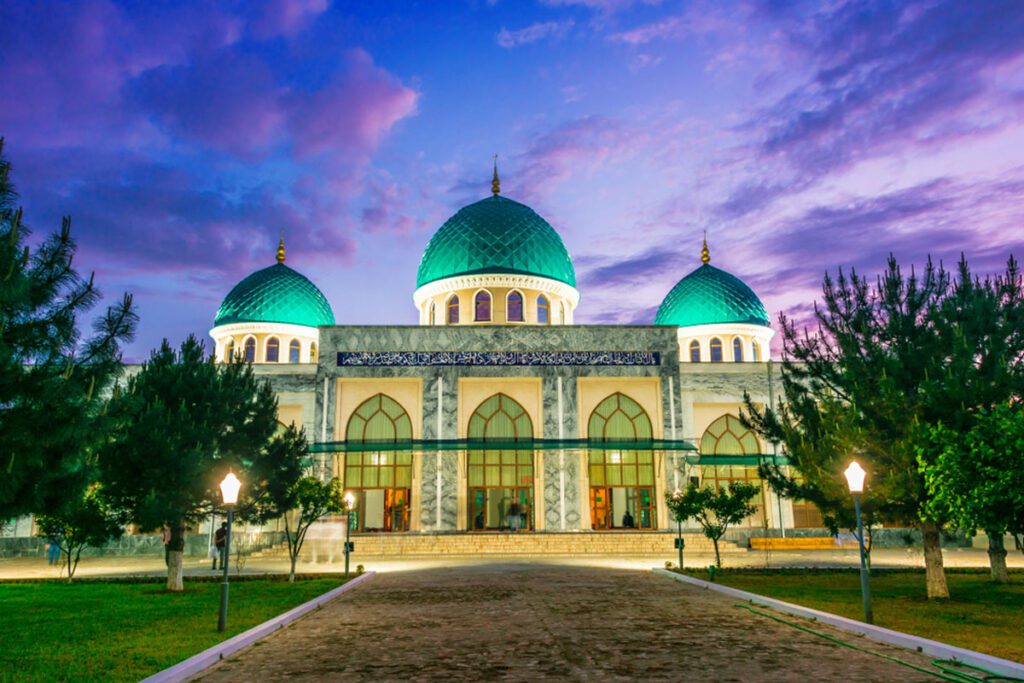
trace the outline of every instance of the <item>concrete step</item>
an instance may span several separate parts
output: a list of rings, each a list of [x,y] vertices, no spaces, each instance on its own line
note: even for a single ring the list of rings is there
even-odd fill
[[[474,533],[465,532],[452,534],[398,533],[355,534],[351,537],[360,555],[377,557],[457,555],[462,556],[495,555],[661,555],[674,552],[675,534],[660,532],[612,532],[538,533],[528,532],[506,533]],[[309,538],[303,546],[302,558],[338,554],[343,538]],[[686,533],[684,537],[687,552],[713,553],[713,543],[703,535]],[[253,558],[287,557],[287,546],[283,544],[254,553]],[[733,543],[721,541],[720,552],[729,554],[747,552]]]

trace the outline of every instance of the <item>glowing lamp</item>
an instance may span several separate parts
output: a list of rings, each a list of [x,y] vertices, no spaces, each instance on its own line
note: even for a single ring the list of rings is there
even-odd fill
[[[233,472],[229,472],[219,486],[221,490],[224,505],[234,505],[237,503],[239,491],[241,486],[241,482]]]
[[[863,492],[866,472],[857,461],[852,461],[844,473],[848,483],[849,489],[852,494],[858,494]]]
[[[343,501],[345,505],[347,510],[350,511],[354,508],[355,502],[355,495],[351,492],[347,492],[343,497]]]

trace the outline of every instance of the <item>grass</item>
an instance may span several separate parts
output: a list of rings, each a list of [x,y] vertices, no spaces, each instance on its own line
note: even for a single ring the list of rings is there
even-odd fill
[[[0,585],[0,681],[137,681],[341,585],[338,577],[287,582],[278,580],[250,580],[231,583],[227,629],[223,634],[216,632],[220,590],[220,583],[185,580],[185,593],[165,593],[162,583],[77,582],[70,585],[54,582],[14,583]]]
[[[894,571],[876,570],[871,577],[872,606],[876,625],[1019,662],[1024,662],[1024,573],[1013,571],[1009,585],[998,585],[991,582],[987,573],[947,573],[951,599],[934,601],[927,600],[923,571]],[[863,617],[859,574],[855,571],[815,570],[728,570],[716,574],[716,582],[743,590],[859,620]],[[688,572],[692,575],[707,580],[707,573]]]

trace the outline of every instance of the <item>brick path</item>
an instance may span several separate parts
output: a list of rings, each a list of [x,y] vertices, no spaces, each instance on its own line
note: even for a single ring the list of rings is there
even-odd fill
[[[571,566],[515,564],[488,564],[385,574],[277,634],[208,671],[202,682],[228,681],[445,680],[580,680],[771,681],[929,681],[936,680],[876,657],[845,648],[733,607],[735,600],[644,572]],[[924,666],[928,660],[913,653],[859,641],[863,645]],[[815,624],[815,628],[850,640],[850,635]]]

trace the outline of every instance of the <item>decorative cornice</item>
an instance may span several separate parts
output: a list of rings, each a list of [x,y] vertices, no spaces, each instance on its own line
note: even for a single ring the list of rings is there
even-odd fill
[[[257,322],[238,323],[216,326],[209,331],[209,335],[216,341],[226,337],[244,334],[279,334],[283,336],[294,336],[317,340],[319,336],[318,328],[287,323]]]
[[[581,297],[577,289],[565,283],[541,276],[517,274],[474,274],[446,278],[425,284],[417,289],[412,296],[418,309],[427,301],[437,296],[459,290],[495,287],[531,290],[553,294],[567,301],[575,309]]]

